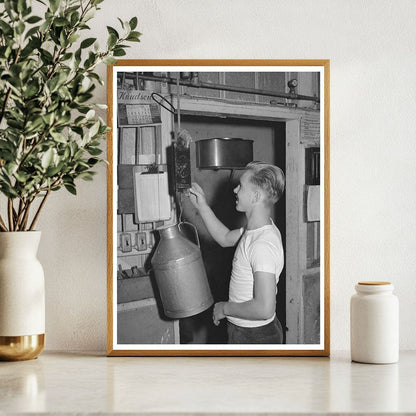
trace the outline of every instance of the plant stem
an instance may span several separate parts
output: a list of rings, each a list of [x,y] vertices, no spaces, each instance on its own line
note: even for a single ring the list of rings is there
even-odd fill
[[[1,231],[5,231],[7,232],[8,230],[0,214],[0,227]]]
[[[43,199],[35,215],[29,228],[29,231],[32,231],[38,219],[40,213],[43,207],[50,192],[50,189],[48,189],[48,190],[43,198]]]
[[[19,223],[22,215],[22,211],[23,205],[22,199],[20,199],[19,202],[17,214],[15,217],[14,222],[14,227],[15,231],[19,231]]]
[[[18,212],[18,216],[15,223],[15,230],[18,231],[22,230],[22,220],[23,220],[26,209],[26,204],[23,199],[20,199],[19,204]]]
[[[13,214],[13,201],[10,197],[8,200],[8,215],[9,229],[10,231],[14,231]]]
[[[22,220],[21,226],[20,228],[24,231],[26,228],[28,220],[29,212],[30,207],[33,201],[33,199],[27,203],[25,207],[25,211],[24,216]]]

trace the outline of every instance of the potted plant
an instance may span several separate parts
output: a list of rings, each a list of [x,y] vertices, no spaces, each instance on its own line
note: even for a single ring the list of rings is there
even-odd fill
[[[37,0],[36,14],[28,0],[0,0],[0,359],[20,360],[34,358],[42,351],[44,343],[44,283],[43,270],[36,257],[40,234],[36,229],[36,223],[51,192],[64,189],[76,195],[77,179],[92,180],[96,163],[102,162],[100,146],[109,129],[103,119],[97,115],[95,110],[105,108],[104,104],[90,104],[96,84],[104,84],[96,70],[98,63],[115,64],[117,56],[123,56],[128,42],[138,42],[140,35],[136,30],[137,18],[133,17],[127,22],[120,21],[120,31],[108,26],[108,37],[105,50],[100,50],[95,37],[84,36],[89,30],[88,23],[103,0]]]

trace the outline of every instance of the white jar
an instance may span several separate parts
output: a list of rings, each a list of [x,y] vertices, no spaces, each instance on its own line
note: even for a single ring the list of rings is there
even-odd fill
[[[384,364],[397,362],[399,357],[399,309],[397,297],[392,293],[394,288],[390,282],[384,282],[370,281],[368,282],[359,282],[355,287],[357,293],[351,297],[350,312],[351,359],[358,362]]]

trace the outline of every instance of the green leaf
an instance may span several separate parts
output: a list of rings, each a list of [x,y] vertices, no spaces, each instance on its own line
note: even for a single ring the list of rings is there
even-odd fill
[[[86,181],[92,181],[93,179],[93,174],[96,172],[91,172],[85,171],[87,172],[83,172],[78,175],[78,178],[82,179]]]
[[[84,133],[82,128],[77,126],[72,126],[72,130],[77,134],[80,136],[82,136]]]
[[[81,159],[82,160],[78,160],[77,165],[78,163],[77,170],[78,171],[85,171],[91,167],[88,164],[88,163]]]
[[[24,0],[17,0],[17,11],[18,13],[22,13],[27,7],[26,1]]]
[[[112,57],[108,57],[103,60],[103,62],[104,64],[109,65],[113,65],[117,63],[117,59],[116,59]]]
[[[43,126],[44,123],[42,118],[40,117],[36,117],[33,121],[29,121],[26,125],[25,132],[30,134],[36,131],[40,131]]]
[[[50,9],[51,10],[53,14],[54,13],[56,12],[59,6],[60,0],[51,0],[49,1]]]
[[[24,183],[26,182],[29,177],[28,175],[22,172],[16,172],[15,171],[14,176],[19,182]]]
[[[89,47],[98,39],[94,38],[88,38],[84,40],[83,40],[80,45],[81,49],[84,49]]]
[[[19,35],[23,34],[25,29],[25,25],[24,25],[23,21],[19,21],[16,26],[15,29],[16,27],[16,33]]]
[[[67,143],[67,139],[60,133],[55,131],[51,131],[50,133],[54,140],[59,143],[63,143],[65,144]]]
[[[95,110],[92,109],[88,111],[85,117],[88,120],[93,119],[95,115]]]
[[[35,26],[33,27],[26,32],[25,37],[26,39],[32,36],[38,32],[39,30],[39,26]]]
[[[0,19],[0,26],[1,32],[2,30],[5,35],[8,35],[12,34],[13,30],[11,26],[7,24],[4,20]]]
[[[25,21],[30,24],[34,24],[39,22],[43,19],[41,17],[37,16],[31,16]]]
[[[64,31],[62,30],[60,33],[59,37],[59,41],[60,45],[62,48],[66,48],[68,45],[68,39],[67,39]]]
[[[100,127],[100,123],[98,120],[90,129],[88,133],[89,138],[91,138],[95,136],[98,132]]]
[[[127,22],[123,22],[118,16],[117,20],[118,19],[120,23],[122,28],[124,29],[126,28],[125,25],[129,23]]]
[[[71,25],[73,28],[79,21],[80,15],[78,15],[80,14],[76,11],[72,13],[70,17]]]
[[[41,49],[40,51],[42,60],[46,65],[51,64],[52,64],[54,60],[52,54],[48,51],[44,49]]]
[[[18,166],[17,164],[13,162],[10,162],[5,165],[5,169],[8,175],[10,176],[14,174],[17,170]]]
[[[101,159],[93,158],[89,158],[87,162],[88,163],[90,167],[92,167],[97,164],[100,160]]]
[[[133,30],[137,27],[138,21],[137,17],[133,17],[129,22],[130,29]]]
[[[33,83],[34,84],[28,84],[25,89],[24,92],[25,99],[26,98],[30,98],[36,95],[37,95],[38,89],[38,85]]]
[[[31,15],[32,11],[32,8],[31,7],[27,7],[27,5],[25,5],[23,10],[22,13],[22,17],[26,18],[26,16]]]
[[[43,155],[41,161],[41,165],[43,169],[47,169],[50,166],[53,161],[54,157],[54,150],[53,148],[49,148]]]
[[[64,183],[65,188],[72,194],[75,195],[77,194],[75,186],[71,184],[66,183],[65,185]]]
[[[62,17],[56,17],[58,18],[54,19],[54,26],[59,27],[65,26],[69,26],[70,24],[70,23],[66,18]]]
[[[60,97],[64,100],[72,100],[72,98],[73,98],[71,94],[66,86],[61,86],[59,89],[59,93]]]
[[[84,152],[84,149],[82,148],[78,148],[78,150],[74,153],[73,158],[74,160],[78,160],[79,159],[83,156]]]
[[[2,193],[4,193],[6,197],[11,198],[15,198],[19,195],[17,193],[13,187],[4,183],[0,185],[0,189]]]
[[[7,119],[8,126],[11,127],[15,128],[20,130],[24,128],[23,127],[24,123],[23,122],[11,119],[9,119],[8,121]]]
[[[54,167],[49,167],[46,171],[45,176],[51,178],[49,177],[54,177],[56,174],[60,172],[62,166],[58,166]]]
[[[87,101],[92,98],[92,94],[79,94],[76,99],[75,102],[81,104]]]
[[[140,38],[141,34],[142,33],[136,32],[131,32],[129,36],[126,39],[127,41],[132,42],[140,42],[139,36]]]
[[[117,31],[113,28],[109,26],[107,26],[107,30],[110,36],[112,34],[116,37],[117,41],[120,37]]]
[[[83,19],[83,21],[84,23],[90,20],[94,17],[95,13],[95,9],[93,8],[91,8],[85,15]],[[84,25],[82,25],[81,28],[85,28],[90,29],[88,26]]]
[[[53,78],[47,83],[48,87],[52,93],[55,92],[55,91],[57,88],[59,80],[59,78],[60,77],[56,76]]]
[[[52,112],[41,116],[46,125],[52,125],[52,124],[54,120],[55,116],[54,112]]]
[[[116,56],[125,56],[126,54],[126,52],[121,48],[116,47],[113,52],[113,55]]]
[[[71,153],[70,150],[70,148],[68,147],[66,147],[63,155],[63,159],[65,160],[69,158]]]
[[[111,32],[108,38],[107,45],[110,50],[117,44],[118,38],[117,36],[116,36],[112,33]]]
[[[93,156],[97,156],[101,154],[102,152],[102,150],[98,148],[95,148],[91,147],[93,148],[88,148],[88,152]]]
[[[71,35],[68,40],[69,44],[71,44],[77,41],[80,37],[80,35],[75,33],[76,34]]]
[[[15,1],[5,0],[4,5],[7,13],[10,18],[10,19],[14,20],[14,19],[16,12],[16,3]]]
[[[13,151],[15,147],[9,142],[4,140],[0,140],[0,149],[2,149],[1,156],[2,160],[4,158],[3,153],[4,150]]]
[[[73,57],[73,53],[69,52],[66,53],[62,56],[61,61],[65,61],[69,60]]]
[[[41,47],[41,43],[40,39],[36,37],[32,37],[27,44],[23,49],[21,52],[20,59],[23,61],[28,61],[32,57],[35,50],[40,48]],[[28,38],[26,34],[25,38]]]

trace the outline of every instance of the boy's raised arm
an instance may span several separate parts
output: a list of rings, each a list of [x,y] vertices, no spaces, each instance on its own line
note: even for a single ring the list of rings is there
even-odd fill
[[[216,216],[207,203],[204,191],[197,183],[193,183],[191,188],[189,190],[190,194],[189,197],[192,204],[198,211],[211,235],[217,243],[224,247],[234,246],[240,237],[241,233],[239,229],[233,230],[229,230]]]

